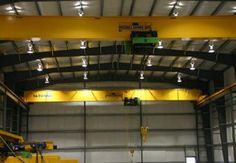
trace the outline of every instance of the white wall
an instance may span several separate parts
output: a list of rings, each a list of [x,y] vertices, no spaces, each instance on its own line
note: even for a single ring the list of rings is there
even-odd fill
[[[136,147],[140,146],[139,121],[139,107],[128,107],[123,106],[123,103],[87,103],[87,146],[89,147],[104,148],[99,150],[97,149],[88,149],[87,156],[87,162],[90,163],[119,163],[117,162],[125,163],[130,162],[132,158],[128,152],[131,148],[135,148],[135,151],[133,160],[136,162],[140,162],[140,150]],[[193,107],[190,102],[143,102],[143,126],[148,126],[150,130],[147,142],[144,143],[144,162],[184,162],[185,159],[184,146],[189,145],[195,146],[196,144],[195,117]],[[59,151],[55,151],[65,158],[78,158],[83,163],[83,153],[81,150],[83,146],[83,103],[39,103],[31,105],[30,109],[29,130],[31,131],[29,135],[29,141],[35,141],[52,140],[58,145]],[[190,155],[195,155],[194,148],[189,148],[185,151]],[[101,130],[122,130],[119,132],[101,132]],[[119,147],[122,149],[104,149],[107,147],[111,147],[113,146]],[[119,114],[117,115],[108,116],[103,114]],[[183,113],[190,113],[188,114],[181,114]],[[130,132],[131,129],[135,131]]]

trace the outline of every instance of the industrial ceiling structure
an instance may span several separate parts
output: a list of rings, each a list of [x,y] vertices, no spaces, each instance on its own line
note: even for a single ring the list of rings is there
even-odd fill
[[[209,81],[215,79],[228,68],[235,65],[236,56],[235,52],[236,42],[235,38],[227,39],[191,39],[187,38],[177,39],[163,39],[161,43],[162,48],[157,47],[148,51],[131,51],[127,52],[124,47],[127,42],[118,40],[111,41],[89,40],[86,41],[87,49],[82,49],[83,44],[82,40],[47,40],[36,38],[29,40],[0,40],[0,52],[1,56],[0,65],[1,71],[5,74],[7,79],[15,82],[21,87],[25,89],[36,89],[62,83],[68,83],[110,81],[134,81],[140,82],[140,74],[145,78],[141,81],[147,82],[170,83],[177,86],[204,89]],[[236,13],[236,2],[232,0],[225,1],[215,0],[185,0],[181,1],[163,0],[94,0],[76,1],[68,0],[62,1],[42,0],[38,1],[32,0],[10,0],[6,1],[0,0],[0,15],[6,15],[29,16],[70,16],[79,17],[82,8],[83,17],[137,16],[200,16],[233,15]],[[180,77],[183,82],[177,82]],[[29,54],[29,50],[33,51],[33,54]]]

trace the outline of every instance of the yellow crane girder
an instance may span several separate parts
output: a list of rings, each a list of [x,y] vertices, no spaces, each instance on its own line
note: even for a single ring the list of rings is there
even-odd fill
[[[196,101],[202,98],[202,91],[195,89],[161,89],[157,90],[151,89],[137,89],[133,90],[81,90],[65,91],[49,90],[27,91],[24,94],[24,100],[27,102],[34,102],[32,103],[39,102],[79,102],[86,101],[103,102],[107,102],[122,101],[125,97],[130,98],[134,98],[136,97],[144,101]]]
[[[146,24],[150,24],[153,30],[158,31],[158,34],[161,39],[212,39],[223,38],[225,39],[236,38],[236,16],[201,16],[169,17],[88,17],[44,16],[0,16],[0,20],[1,24],[0,29],[0,40],[21,40],[30,39],[35,37],[43,39],[58,40],[84,39],[87,40],[105,40],[109,41],[120,40],[130,40],[130,30],[124,30],[120,31],[119,28],[123,23],[128,25],[134,23]]]

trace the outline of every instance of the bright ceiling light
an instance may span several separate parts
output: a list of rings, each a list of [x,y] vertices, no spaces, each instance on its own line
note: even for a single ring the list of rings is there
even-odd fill
[[[158,49],[162,49],[163,48],[162,41],[163,40],[159,40],[158,43],[157,49],[158,47]]]
[[[84,8],[82,9],[87,8],[89,7],[86,5],[84,5],[80,6],[82,5],[78,5],[73,8],[78,9]]]
[[[87,7],[85,3],[81,0],[75,4],[75,8],[78,9],[78,14],[81,18],[84,14],[84,10],[83,9]]]
[[[86,57],[82,57],[82,67],[86,68],[88,64]]]
[[[180,14],[179,13],[178,11],[174,11],[173,14],[174,17],[176,17]]]
[[[84,72],[84,77],[83,78],[84,80],[88,80],[88,76],[87,78],[88,72]]]
[[[181,2],[178,2],[175,1],[168,3],[168,7],[171,8],[173,8],[178,9],[183,7],[185,5]]]
[[[49,84],[49,77],[47,76],[45,76],[45,84]]]
[[[83,40],[81,40],[80,43],[80,49],[86,49],[87,47],[87,42]]]
[[[180,6],[184,6],[183,2],[178,2],[178,4],[176,5]]]
[[[153,58],[149,57],[146,64],[149,68],[150,67],[152,66],[152,59]]]
[[[207,52],[211,53],[214,53],[215,52],[214,48],[214,44],[212,43],[210,44],[209,45],[209,51]]]
[[[78,14],[81,18],[84,14],[83,8],[81,8],[78,10]]]
[[[33,49],[33,46],[31,42],[32,41],[28,41],[28,45],[27,43],[28,47],[28,51],[26,52],[30,54],[34,53]]]
[[[140,74],[140,80],[143,80],[144,78],[144,71],[141,71]]]
[[[84,7],[84,5],[88,5],[90,3],[83,1],[79,1],[75,3],[74,6],[81,6],[81,3]]]
[[[183,74],[179,73],[177,75],[177,82],[180,83],[182,82],[182,75]]]
[[[192,58],[190,62],[190,70],[193,71],[196,69],[195,64],[195,59]]]
[[[43,67],[41,63],[38,63],[37,71],[39,71],[39,72],[43,71]]]
[[[23,11],[24,10],[20,7],[15,5],[14,7],[16,8],[14,9],[12,6],[6,7],[5,10],[9,13],[15,13],[15,10],[16,9],[18,13],[19,11],[19,13]]]

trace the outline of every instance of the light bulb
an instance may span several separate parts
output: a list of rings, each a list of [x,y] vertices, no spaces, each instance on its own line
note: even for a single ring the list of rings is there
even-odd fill
[[[86,57],[83,57],[82,60],[82,67],[85,67],[86,69],[88,62],[87,64],[87,60]]]
[[[190,70],[193,71],[196,69],[195,66],[195,60],[193,59],[191,59],[190,66]]]
[[[160,39],[158,42],[158,46],[157,47],[158,49],[162,49],[163,48],[162,41]]]
[[[214,45],[213,44],[209,44],[209,51],[207,52],[212,53],[216,52],[215,51],[214,49]]]
[[[153,66],[152,65],[152,59],[150,58],[148,58],[146,66],[147,65],[149,67]]]
[[[37,71],[39,71],[39,72],[43,71],[43,67],[41,63],[38,63]]]
[[[80,45],[80,49],[86,49],[87,47],[86,41],[82,40],[81,39]]]
[[[31,42],[29,40],[28,45],[28,49],[27,53],[31,54],[34,53],[33,48],[33,46]]]
[[[49,84],[49,77],[47,75],[45,78],[45,84]]]
[[[177,17],[179,15],[178,11],[174,11],[173,14],[174,17]]]
[[[143,80],[144,78],[144,72],[142,70],[140,73],[140,80]]]
[[[180,73],[178,73],[177,78],[177,82],[180,83],[182,82],[182,78],[181,80],[182,77],[182,74]]]
[[[84,78],[82,79],[87,80],[88,80],[87,74],[89,73],[85,72],[84,73]]]
[[[81,18],[84,14],[84,13],[81,7],[78,11],[78,14]]]

